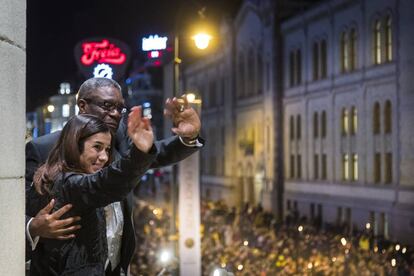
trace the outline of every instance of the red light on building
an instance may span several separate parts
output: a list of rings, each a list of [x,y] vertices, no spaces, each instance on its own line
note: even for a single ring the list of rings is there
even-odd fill
[[[115,46],[113,43],[109,43],[109,40],[104,39],[100,42],[86,42],[82,44],[83,54],[81,58],[82,64],[89,66],[94,62],[103,63],[118,64],[123,64],[126,60],[126,55],[122,52],[120,48]]]

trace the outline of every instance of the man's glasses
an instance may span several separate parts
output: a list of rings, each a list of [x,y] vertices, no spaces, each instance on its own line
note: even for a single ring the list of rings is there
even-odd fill
[[[123,105],[125,104],[116,104],[106,101],[101,101],[89,99],[83,99],[87,102],[91,104],[95,105],[99,107],[105,111],[109,113],[115,111],[113,110],[117,110],[120,114],[124,114],[127,111],[125,106]]]

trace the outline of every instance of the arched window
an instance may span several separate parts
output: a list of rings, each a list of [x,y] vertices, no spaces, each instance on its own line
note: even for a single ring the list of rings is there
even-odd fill
[[[346,181],[347,180],[349,180],[349,155],[347,154],[343,154],[342,159],[342,179]]]
[[[357,133],[358,123],[358,115],[356,107],[353,106],[351,109],[351,117],[352,115],[351,124],[351,134],[353,135]]]
[[[392,20],[391,16],[388,16],[386,19],[385,39],[385,43],[386,50],[385,48],[386,60],[388,62],[392,61],[393,57],[393,52],[392,54],[393,49],[392,44]]]
[[[302,139],[301,138],[301,116],[299,115],[297,115],[296,122],[296,135],[298,140]]]
[[[376,20],[374,25],[373,36],[373,50],[374,64],[381,64],[382,61],[381,56],[382,49],[381,48],[381,39],[382,41],[381,34],[381,22],[378,20]]]
[[[375,102],[373,112],[373,133],[375,134],[379,134],[380,132],[380,104],[377,102]]]
[[[314,42],[313,45],[312,57],[313,65],[313,80],[317,80],[319,77],[319,47],[318,42]]]
[[[248,52],[248,62],[247,67],[248,73],[246,77],[247,77],[247,83],[248,81],[247,90],[247,95],[251,95],[255,93],[255,81],[256,77],[255,73],[254,52],[252,48],[250,48]]]
[[[391,103],[388,99],[385,103],[384,112],[384,132],[387,133],[391,133],[392,131],[392,110]]]
[[[341,125],[342,131],[342,135],[345,136],[349,133],[349,117],[348,110],[345,108],[343,108],[342,111],[342,121]]]
[[[290,139],[292,142],[295,138],[294,127],[294,116],[290,116],[290,124],[289,133]]]
[[[318,113],[316,112],[314,112],[313,121],[313,130],[314,138],[317,138],[319,135],[319,128]]]
[[[326,40],[322,40],[321,43],[321,77],[322,79],[327,77],[327,45]]]
[[[327,122],[326,115],[326,111],[323,111],[321,117],[321,137],[324,138],[326,137],[326,129],[327,125],[326,127]]]
[[[357,67],[357,33],[355,28],[352,28],[350,32],[350,70],[355,70]]]
[[[349,69],[349,45],[348,36],[346,32],[344,30],[341,35],[340,49],[341,53],[341,60],[340,65],[341,63],[341,72],[343,73],[348,71]]]

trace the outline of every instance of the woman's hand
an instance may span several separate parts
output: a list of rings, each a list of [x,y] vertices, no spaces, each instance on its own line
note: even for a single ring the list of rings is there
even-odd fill
[[[151,123],[149,119],[141,116],[142,110],[141,105],[132,107],[128,117],[128,134],[131,139],[135,145],[139,150],[143,152],[148,153],[152,146],[154,141],[154,137],[152,128]]]

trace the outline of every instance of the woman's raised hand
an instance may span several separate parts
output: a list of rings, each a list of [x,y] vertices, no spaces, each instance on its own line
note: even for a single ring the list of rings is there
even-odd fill
[[[139,106],[132,107],[128,117],[128,134],[130,138],[138,149],[143,152],[148,153],[152,146],[154,141],[154,137],[153,132],[151,125],[150,119],[141,116],[143,107]]]

